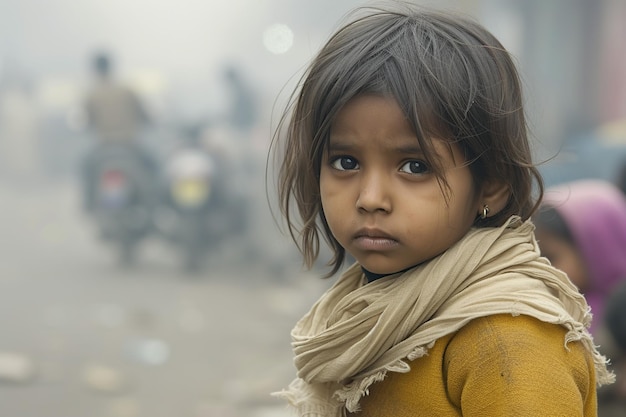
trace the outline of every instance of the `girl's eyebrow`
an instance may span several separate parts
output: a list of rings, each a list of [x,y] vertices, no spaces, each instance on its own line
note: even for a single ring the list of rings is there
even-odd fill
[[[408,144],[394,147],[392,147],[392,149],[395,153],[402,154],[423,154],[422,148],[416,143],[417,144],[413,144],[409,145]]]
[[[348,151],[354,148],[355,147],[348,142],[344,141],[329,140],[327,147],[328,151],[334,152],[347,151]]]
[[[422,149],[416,141],[410,144],[405,143],[398,145],[389,144],[388,150],[395,153],[400,154],[423,154]],[[328,151],[334,152],[349,151],[358,148],[359,144],[354,144],[349,140],[336,139],[332,140],[331,138],[328,143]]]

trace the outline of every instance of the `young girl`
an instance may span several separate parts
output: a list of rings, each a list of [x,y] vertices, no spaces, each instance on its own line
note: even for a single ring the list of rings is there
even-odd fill
[[[347,253],[356,260],[292,330],[297,376],[289,388],[277,394],[287,399],[300,416],[506,416],[591,416],[596,414],[596,386],[612,379],[586,328],[591,320],[585,300],[562,272],[555,269],[539,254],[529,217],[534,210],[533,183],[542,191],[540,176],[531,163],[518,76],[510,55],[487,30],[466,18],[416,9],[408,5],[391,10],[372,10],[342,27],[322,48],[302,80],[288,118],[286,114],[276,134],[284,141],[279,181],[279,196],[284,216],[308,266],[316,260],[322,236],[333,250],[330,275],[340,270]],[[301,221],[293,219],[295,207]]]

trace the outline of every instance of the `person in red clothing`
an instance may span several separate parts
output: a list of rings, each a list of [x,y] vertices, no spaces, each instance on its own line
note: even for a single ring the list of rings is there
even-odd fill
[[[306,71],[276,132],[272,150],[280,164],[278,176],[278,200],[289,231],[309,268],[317,261],[322,238],[332,249],[329,276],[341,271],[348,256],[355,260],[291,331],[297,374],[290,386],[275,394],[287,400],[299,416],[316,417],[364,416],[495,416],[596,415],[596,385],[612,382],[604,357],[597,351],[588,329],[591,319],[585,299],[565,275],[540,254],[530,219],[541,199],[542,180],[531,158],[518,73],[510,55],[493,35],[477,22],[462,16],[396,3],[388,7],[362,9],[330,38]]]

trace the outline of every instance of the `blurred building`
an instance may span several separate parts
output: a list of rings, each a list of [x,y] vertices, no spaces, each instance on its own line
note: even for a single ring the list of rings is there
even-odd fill
[[[479,14],[483,20],[519,58],[529,103],[527,107],[533,131],[540,145],[549,149],[548,154],[581,131],[589,130],[600,124],[619,118],[626,118],[626,2],[618,0],[556,0],[547,2],[539,0],[516,1],[510,0],[484,0],[479,2]]]

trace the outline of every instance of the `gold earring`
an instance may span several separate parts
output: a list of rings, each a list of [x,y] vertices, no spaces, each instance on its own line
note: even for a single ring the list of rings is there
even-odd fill
[[[490,211],[489,206],[485,204],[483,207],[482,213],[481,215],[481,219],[486,219]]]

